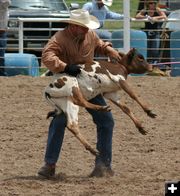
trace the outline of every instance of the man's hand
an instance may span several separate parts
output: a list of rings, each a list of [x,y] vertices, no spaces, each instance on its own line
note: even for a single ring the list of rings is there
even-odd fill
[[[113,63],[115,61],[120,62],[122,58],[122,57],[119,52],[115,50],[111,50],[108,54],[108,55]]]
[[[80,70],[81,67],[75,64],[71,65],[66,65],[65,70],[64,68],[64,72],[70,75],[76,77],[79,73],[80,75],[81,69]]]

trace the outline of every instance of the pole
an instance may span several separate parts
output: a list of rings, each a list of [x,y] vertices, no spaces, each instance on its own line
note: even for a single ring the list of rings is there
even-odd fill
[[[123,25],[124,31],[123,36],[123,40],[124,46],[123,44],[124,52],[127,53],[130,49],[130,0],[123,0],[123,5],[124,21]]]
[[[23,36],[23,21],[19,19],[19,53],[23,53],[23,48],[24,46],[23,41],[24,43]]]

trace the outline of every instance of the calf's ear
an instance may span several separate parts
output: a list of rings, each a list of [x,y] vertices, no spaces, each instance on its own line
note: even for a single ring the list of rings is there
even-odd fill
[[[136,53],[136,49],[135,48],[131,48],[127,54],[128,56],[132,56],[133,57]]]
[[[134,48],[130,49],[130,50],[127,55],[128,59],[128,64],[130,64],[134,57],[136,53],[136,49]]]

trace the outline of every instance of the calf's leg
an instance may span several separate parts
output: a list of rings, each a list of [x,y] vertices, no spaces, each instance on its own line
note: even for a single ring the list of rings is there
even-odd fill
[[[67,116],[67,127],[81,143],[82,143],[86,150],[87,150],[92,154],[96,156],[99,154],[97,150],[93,148],[80,132],[78,124],[78,118],[79,106],[75,105],[70,101],[67,101],[67,104],[66,111],[64,111],[66,116]]]
[[[67,126],[68,130],[72,132],[78,140],[82,143],[84,147],[94,155],[98,155],[98,151],[91,146],[88,142],[83,136],[80,132],[78,124],[78,118],[79,106],[74,104],[71,99],[71,98],[68,97],[52,98],[49,96],[47,100],[52,106],[56,108],[55,110],[49,113],[48,113],[47,117],[51,117],[52,116],[57,114],[55,113],[61,112],[63,111],[66,116],[67,120]]]
[[[86,150],[87,150],[92,154],[95,156],[97,156],[99,153],[97,150],[92,147],[80,132],[78,124],[72,123],[70,124],[68,124],[67,127],[69,130],[70,131],[71,131],[78,140],[82,143]]]
[[[154,114],[150,108],[149,110],[149,107],[141,101],[138,97],[134,92],[130,86],[128,85],[127,81],[123,80],[120,80],[119,83],[122,89],[133,99],[141,106],[144,111],[145,112],[146,112],[149,117],[154,118],[157,116],[155,113]]]
[[[72,94],[73,92],[72,100],[74,104],[90,109],[92,109],[98,111],[103,111],[108,112],[112,109],[109,108],[111,107],[107,105],[108,106],[103,106],[95,104],[93,104],[87,101],[82,94],[80,89],[76,87],[72,87]]]
[[[126,105],[121,103],[120,100],[119,95],[116,90],[115,92],[107,93],[104,94],[104,97],[108,99],[117,106],[126,114],[131,118],[135,125],[138,129],[141,134],[145,134],[147,133],[144,129],[141,123],[135,116],[131,111]]]
[[[125,113],[131,118],[137,128],[141,134],[145,135],[147,132],[144,128],[141,123],[134,115],[127,106],[123,104],[119,101],[118,102],[111,99],[112,102],[116,105]]]

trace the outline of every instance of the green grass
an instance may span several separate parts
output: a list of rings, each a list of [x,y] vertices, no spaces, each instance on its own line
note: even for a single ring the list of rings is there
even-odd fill
[[[39,69],[39,76],[40,76],[48,70],[47,68],[41,67]]]

